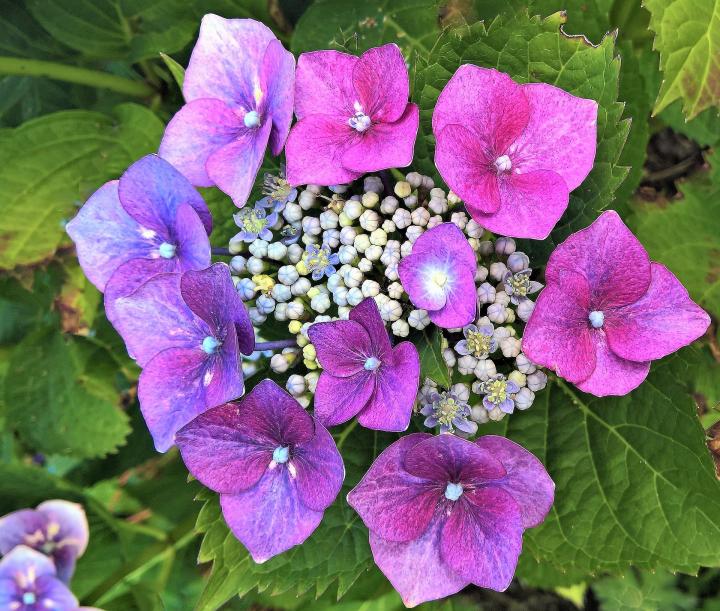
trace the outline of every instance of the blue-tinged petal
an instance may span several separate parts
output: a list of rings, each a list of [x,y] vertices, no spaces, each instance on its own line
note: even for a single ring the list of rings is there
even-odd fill
[[[36,600],[36,609],[62,611],[76,611],[78,608],[78,600],[63,582],[51,575],[42,576],[37,579],[35,592]]]
[[[295,60],[293,55],[284,49],[281,43],[277,40],[272,40],[267,47],[263,59],[261,79],[265,95],[263,112],[272,122],[272,130],[270,136],[270,144],[273,155],[279,155],[282,150],[288,135],[293,113]]]
[[[0,519],[0,555],[6,554],[12,550],[16,546],[24,544],[34,547],[35,541],[42,543],[46,537],[44,535],[47,522],[45,516],[32,509],[25,509],[10,513]]]
[[[35,578],[43,576],[55,576],[55,567],[51,559],[39,552],[24,545],[19,545],[6,554],[0,561],[0,579],[12,579],[22,587],[33,582]]]
[[[64,582],[68,582],[74,570],[75,559],[83,554],[86,550],[89,538],[89,528],[86,515],[82,505],[64,500],[51,500],[40,504],[37,508],[38,512],[47,518],[46,531],[56,545],[51,554],[54,559],[58,576]]]

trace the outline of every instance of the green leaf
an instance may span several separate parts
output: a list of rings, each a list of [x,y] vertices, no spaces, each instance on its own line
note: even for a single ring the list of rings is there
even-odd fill
[[[602,606],[603,611],[627,611],[631,610],[652,611],[660,609],[678,611],[696,609],[696,598],[676,588],[676,576],[663,572],[652,573],[648,572],[631,571],[621,577],[601,579],[593,584],[592,588]]]
[[[718,238],[720,231],[720,161],[714,153],[707,158],[713,169],[709,172],[697,174],[690,180],[679,185],[683,200],[650,204],[637,202],[634,207],[634,213],[628,220],[629,225],[649,252],[651,258],[665,264],[680,280],[699,304],[716,317],[720,316],[720,245]]]
[[[655,113],[659,113],[676,99],[683,99],[683,110],[689,120],[707,108],[720,105],[720,63],[716,60],[720,54],[720,0],[644,0],[644,6],[651,12],[650,27],[656,34],[654,46],[660,53],[660,67],[663,73],[663,81],[654,109]]]
[[[442,332],[439,328],[435,327],[430,333],[425,331],[415,343],[420,357],[421,371],[421,381],[428,378],[434,381],[442,387],[449,388],[451,384],[451,379],[449,369],[443,357],[443,336]]]
[[[114,385],[115,365],[107,353],[81,337],[65,337],[53,329],[41,329],[29,335],[15,347],[10,356],[8,370],[4,385],[6,410],[9,426],[13,427],[28,446],[37,451],[80,457],[101,456],[114,451],[123,443],[129,431],[127,415],[119,408],[119,394]]]
[[[391,42],[399,44],[406,58],[428,55],[439,33],[438,4],[432,0],[365,0],[361,2],[354,0],[317,0],[305,12],[298,22],[291,41],[291,49],[296,54],[308,51],[339,47],[350,52],[359,54],[372,47]]]
[[[301,595],[307,592],[319,597],[334,584],[338,599],[344,595],[359,577],[374,566],[368,540],[368,532],[358,515],[350,508],[345,499],[346,494],[360,479],[375,457],[397,437],[393,435],[365,430],[357,427],[342,445],[342,454],[346,469],[346,476],[343,488],[335,501],[326,511],[319,527],[306,542],[260,565],[254,563],[242,545],[231,533],[222,518],[217,495],[205,489],[199,496],[205,503],[198,517],[196,528],[204,534],[198,559],[199,563],[213,561],[213,569],[197,607],[209,611],[218,608],[231,598],[255,590],[275,595],[287,592]]]
[[[530,411],[512,415],[507,423],[485,429],[504,433],[539,457],[556,483],[555,504],[543,525],[525,532],[524,552],[561,570],[565,567],[589,575],[602,571],[621,573],[631,566],[650,569],[659,568],[694,573],[702,566],[720,566],[720,550],[715,543],[720,535],[720,487],[688,387],[691,371],[686,355],[692,348],[653,364],[649,377],[635,392],[623,397],[598,398],[585,395],[564,381],[554,381],[539,395]]]
[[[158,52],[173,53],[185,47],[195,37],[203,14],[214,13],[231,18],[256,18],[272,24],[269,13],[268,3],[262,0],[122,0],[76,0],[69,2],[62,0],[27,0],[27,6],[38,22],[60,42],[91,57],[128,59],[133,62],[157,56]]]
[[[168,68],[176,82],[181,91],[183,86],[185,74],[185,68],[167,54],[161,52],[160,56]]]
[[[124,104],[117,107],[113,116],[83,111],[65,111],[41,117],[10,131],[0,150],[0,198],[3,202],[3,213],[0,219],[0,270],[41,262],[54,253],[65,237],[63,223],[74,215],[79,204],[104,182],[117,177],[138,157],[156,150],[163,130],[161,121],[149,109],[133,104]]]
[[[612,202],[615,191],[627,175],[628,168],[620,166],[618,161],[630,127],[629,121],[621,119],[623,105],[617,101],[620,63],[616,57],[613,37],[607,36],[595,47],[581,36],[567,36],[561,28],[565,21],[564,14],[558,13],[544,19],[521,14],[500,16],[487,25],[478,23],[446,35],[444,39],[431,54],[425,66],[419,68],[415,82],[414,98],[420,106],[421,132],[416,143],[415,164],[420,171],[438,177],[433,162],[434,139],[432,135],[431,118],[440,92],[460,65],[467,63],[494,68],[506,72],[518,82],[544,82],[552,84],[578,96],[598,101],[597,150],[594,168],[584,182],[571,194],[569,207],[548,240],[523,243],[523,249],[530,253],[535,264],[544,261],[555,246],[572,232],[588,224]]]

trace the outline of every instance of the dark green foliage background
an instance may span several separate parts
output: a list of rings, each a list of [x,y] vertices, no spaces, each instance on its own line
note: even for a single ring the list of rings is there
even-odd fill
[[[668,36],[678,19],[668,0],[648,1],[653,16],[635,0],[139,0],[0,0],[0,487],[0,515],[51,498],[68,498],[85,504],[91,524],[91,542],[71,585],[82,603],[111,610],[272,609],[400,610],[402,603],[373,564],[365,528],[343,499],[376,455],[397,437],[354,428],[335,433],[348,469],[344,491],[327,512],[322,525],[305,545],[256,566],[222,521],[216,496],[189,479],[176,451],[156,455],[134,399],[138,371],[103,315],[102,296],[85,280],[62,226],[97,187],[120,174],[134,159],[156,150],[166,122],[183,102],[179,84],[203,13],[255,18],[267,23],[294,53],[333,47],[355,53],[388,41],[400,44],[410,69],[413,98],[422,111],[414,168],[433,175],[431,114],[439,92],[460,63],[472,63],[507,71],[519,82],[544,81],[599,102],[598,153],[592,174],[572,195],[569,209],[547,242],[523,244],[538,266],[569,233],[587,225],[605,208],[617,209],[655,258],[669,266],[716,321],[720,311],[720,165],[713,150],[720,139],[718,112],[691,95],[697,88],[662,85],[689,71],[676,57],[684,51],[697,62],[698,28],[678,28],[675,39]],[[545,524],[527,534],[516,583],[504,594],[471,591],[422,609],[532,608],[683,609],[720,608],[720,489],[706,441],[720,402],[720,351],[716,327],[696,345],[653,365],[649,381],[628,397],[599,400],[553,379],[531,409],[483,430],[512,437],[542,459],[557,484],[556,503]],[[649,174],[644,165],[650,137],[670,128],[703,146],[705,164],[677,182],[678,195],[659,192],[642,199]],[[214,245],[224,246],[233,232],[231,201],[216,189],[202,189],[215,218]],[[448,377],[437,335],[420,338],[423,374],[445,384]],[[704,36],[714,50],[720,37],[716,24]],[[719,0],[700,0],[696,14],[701,16]],[[277,170],[279,160],[267,158],[265,170]],[[699,90],[712,84],[697,74]]]

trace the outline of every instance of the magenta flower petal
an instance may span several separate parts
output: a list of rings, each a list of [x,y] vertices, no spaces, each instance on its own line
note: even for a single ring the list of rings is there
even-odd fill
[[[406,167],[412,162],[415,142],[419,125],[419,108],[414,104],[405,104],[405,111],[395,123],[380,123],[369,130],[343,153],[341,162],[344,167],[354,172],[363,173],[374,172],[388,168],[395,168]]]
[[[469,581],[454,571],[443,560],[440,554],[440,540],[444,521],[436,517],[420,537],[404,542],[396,542],[383,538],[371,531],[369,540],[375,562],[401,596],[406,607],[414,607],[424,602],[434,600],[455,594],[468,585]]]
[[[285,50],[280,42],[275,39],[268,44],[263,59],[262,73],[261,77],[265,84],[264,89],[266,93],[266,106],[265,111],[272,119],[272,130],[270,136],[271,153],[276,156],[281,153],[289,132],[293,114],[295,66],[295,60],[293,55]]]
[[[311,440],[297,446],[292,458],[296,471],[295,481],[299,498],[303,505],[310,509],[317,511],[323,511],[335,500],[341,489],[345,473],[344,464],[332,437],[322,424],[315,422],[314,435]]]
[[[165,231],[165,227],[172,226],[175,211],[182,204],[189,204],[199,216],[208,234],[212,232],[212,217],[203,199],[183,175],[167,162],[156,155],[147,155],[131,165],[121,177],[118,188],[119,198],[128,214],[145,228],[159,232]]]
[[[440,173],[456,194],[465,201],[469,211],[473,214],[488,214],[496,212],[500,207],[500,190],[496,172],[491,171],[493,160],[482,162],[486,154],[486,144],[463,125],[449,124],[436,136],[435,163]]]
[[[247,201],[255,181],[256,175],[262,163],[272,128],[272,123],[268,121],[258,128],[250,130],[244,130],[237,135],[234,141],[215,151],[207,158],[206,165],[207,174],[221,190],[231,196],[234,202],[240,207]]]
[[[666,267],[658,263],[651,263],[651,281],[647,291],[638,301],[618,308],[608,312],[606,322],[606,334],[608,346],[618,357],[640,362],[661,358],[689,344],[704,334],[710,324],[710,318],[706,312],[691,300],[686,289]]]
[[[570,192],[581,184],[592,169],[596,152],[598,103],[594,100],[579,98],[551,85],[543,83],[529,83],[521,86],[529,104],[529,121],[523,132],[515,142],[517,165],[524,172],[540,170],[550,170],[561,176]]]
[[[371,372],[363,371],[348,377],[336,377],[327,371],[323,371],[318,380],[314,398],[314,410],[316,418],[324,425],[329,427],[344,423],[354,417],[365,407],[375,391],[376,384]]]
[[[522,345],[523,352],[534,362],[553,370],[566,379],[576,384],[588,378],[596,367],[595,347],[592,340],[588,318],[590,297],[587,282],[579,273],[566,272],[563,276],[563,287],[549,283],[541,292],[523,334]]]
[[[650,260],[646,251],[640,242],[630,231],[615,211],[605,211],[590,226],[571,235],[554,250],[548,262],[546,276],[548,283],[556,281],[562,270],[569,270],[580,273],[587,279],[591,295],[596,297],[594,305],[601,309],[612,306],[620,306],[635,302],[647,292],[651,277]]]
[[[457,328],[462,327],[473,321],[476,316],[477,303],[475,289],[474,275],[467,273],[459,273],[454,281],[448,283],[446,290],[446,303],[441,309],[428,311],[429,318],[436,325],[443,328]]]
[[[253,84],[258,82],[264,55],[269,43],[276,38],[271,30],[262,23],[251,19],[225,19],[213,14],[208,14],[203,17],[197,42],[193,50],[185,75],[183,86],[184,97],[188,102],[201,98],[214,98],[222,101],[232,108],[250,109],[254,106],[255,100]]]
[[[303,53],[298,57],[295,85],[295,112],[299,121],[310,115],[326,115],[347,118],[354,113],[353,105],[357,97],[353,81],[353,71],[359,60],[356,56],[332,50]]]
[[[465,490],[450,512],[442,532],[440,545],[441,557],[457,575],[481,587],[504,591],[512,580],[521,550],[523,529],[520,508],[512,496],[504,490],[493,486]]]
[[[381,123],[393,123],[401,119],[402,115],[407,115],[407,111],[409,92],[409,78],[406,64],[399,47],[393,43],[369,49],[359,58],[353,69],[352,80],[359,101],[362,105],[365,113]],[[417,132],[417,117],[414,124]],[[414,112],[417,116],[417,107]]]
[[[358,421],[362,426],[370,429],[396,432],[403,431],[408,428],[417,393],[420,373],[420,364],[416,347],[411,342],[402,342],[395,347],[390,357],[390,366],[380,368],[375,386],[375,390],[365,407],[358,415]]]
[[[534,239],[546,239],[567,208],[569,201],[569,194],[567,186],[561,176],[551,171],[533,171],[526,173],[516,174],[503,179],[499,183],[501,206],[495,214],[484,214],[469,207],[472,216],[480,224],[492,232],[510,234],[515,237]]]
[[[215,331],[219,331],[217,321],[233,321],[236,330],[239,347],[243,354],[249,354],[253,352],[255,344],[254,331],[246,309],[238,295],[233,283],[229,267],[223,263],[216,263],[206,270],[200,271],[189,271],[182,275],[180,286],[181,295],[185,303],[193,313],[202,319]]]
[[[224,518],[233,533],[248,550],[256,563],[263,563],[270,558],[304,542],[316,529],[322,518],[323,512],[310,509],[303,504],[299,497],[296,483],[291,477],[287,469],[267,470],[256,486],[236,495],[221,495],[220,502]]]
[[[507,147],[519,138],[529,121],[530,106],[521,86],[516,83],[506,74],[493,69],[482,68],[468,64],[459,67],[439,96],[432,118],[433,131],[437,137],[447,125],[453,124],[466,126],[473,131],[478,139],[486,144],[488,149],[499,156],[506,152]],[[484,160],[484,156],[476,159],[476,163]]]
[[[589,377],[576,384],[580,390],[600,397],[607,396],[622,396],[637,388],[647,377],[650,367],[650,362],[635,362],[618,357],[607,345],[606,336],[602,330],[591,334],[595,349],[595,368]]]
[[[542,523],[550,509],[554,499],[554,483],[541,463],[534,455],[515,443],[504,437],[492,435],[487,435],[478,438],[475,442],[478,446],[488,451],[501,462],[507,473],[506,477],[492,483],[493,485],[505,490],[514,498],[520,509],[522,516],[522,524],[524,528],[534,527]]]
[[[506,471],[501,462],[488,451],[471,442],[449,434],[442,434],[437,436],[433,436],[407,450],[402,466],[408,473],[417,477],[441,483],[443,491],[446,482],[475,482],[479,480],[485,482],[502,478],[506,475]]]
[[[370,336],[364,327],[358,322],[351,320],[313,323],[308,329],[308,336],[316,351],[318,361],[325,371],[335,377],[344,377],[353,376],[363,371],[368,357],[373,353]]]
[[[244,383],[241,365],[236,328],[233,324],[226,321],[220,328],[220,332],[212,333],[214,337],[221,336],[223,340],[221,345],[214,354],[208,355],[201,349],[206,360],[206,369],[204,373],[202,382],[205,389],[205,405],[209,408],[239,397],[244,394]]]
[[[206,161],[211,154],[228,144],[234,141],[240,131],[246,131],[242,117],[224,102],[218,99],[200,98],[187,103],[176,113],[167,126],[159,150],[159,155],[170,163],[185,176],[194,185],[206,187],[213,186],[215,182],[208,175],[206,168]]]
[[[432,437],[424,433],[417,433],[402,437],[382,452],[377,458],[357,486],[348,494],[347,501],[360,516],[371,531],[390,541],[407,541],[417,538],[425,532],[435,511],[438,500],[442,495],[444,487],[439,489],[429,480],[412,475],[402,468],[408,451]]]
[[[351,309],[349,316],[349,320],[360,324],[366,331],[370,339],[370,349],[371,353],[382,360],[388,356],[392,350],[392,346],[389,335],[385,328],[385,324],[374,300],[365,298],[360,304]]]
[[[285,147],[287,167],[287,180],[291,185],[312,184],[323,184],[328,185],[349,183],[361,176],[362,172],[355,172],[343,166],[342,160],[346,150],[356,142],[358,138],[348,124],[328,115],[320,114],[311,114],[301,118],[292,128]],[[300,100],[300,93],[296,92],[296,99]]]

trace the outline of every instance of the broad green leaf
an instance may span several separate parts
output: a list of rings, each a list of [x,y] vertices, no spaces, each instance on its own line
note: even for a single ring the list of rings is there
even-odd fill
[[[290,47],[295,54],[319,49],[340,48],[358,54],[372,47],[391,42],[398,43],[407,59],[429,55],[440,31],[437,2],[430,0],[365,0],[361,2],[354,0],[317,0],[307,10],[300,19],[293,34]]]
[[[518,82],[544,82],[552,84],[578,96],[598,101],[597,151],[594,168],[584,182],[571,194],[569,207],[548,240],[523,244],[523,250],[530,252],[534,262],[539,263],[545,260],[555,245],[571,233],[593,221],[599,212],[612,203],[614,193],[627,175],[628,169],[618,163],[630,126],[629,120],[622,120],[623,105],[617,101],[620,62],[615,53],[614,39],[607,35],[597,47],[580,36],[567,36],[561,28],[565,21],[564,14],[558,13],[543,19],[522,14],[499,16],[487,25],[478,23],[445,35],[444,40],[431,54],[425,66],[418,68],[414,96],[420,107],[421,131],[416,143],[415,165],[423,172],[437,177],[432,158],[434,143],[431,125],[432,114],[440,92],[460,65],[468,63],[484,67],[492,67],[507,73]]]
[[[663,81],[654,109],[655,113],[660,112],[675,100],[682,99],[684,113],[690,120],[707,108],[720,105],[720,32],[720,0],[644,0],[644,6],[651,12],[650,27],[656,34],[654,46],[660,53],[660,68],[663,73]]]
[[[655,611],[660,609],[678,611],[696,609],[697,602],[695,598],[677,588],[675,575],[663,572],[650,572],[630,571],[624,575],[619,577],[600,579],[591,586],[599,601],[603,611]]]
[[[697,174],[679,186],[684,197],[680,200],[658,203],[647,203],[637,202],[634,206],[634,213],[628,220],[629,225],[649,252],[651,258],[665,264],[680,280],[695,300],[715,317],[720,316],[720,229],[720,162],[715,155],[709,155],[708,160],[712,167],[711,171]]]
[[[421,370],[420,374],[421,380],[421,385],[424,379],[428,378],[432,380],[442,387],[449,388],[451,384],[450,372],[446,363],[443,357],[443,335],[440,329],[436,327],[432,331],[423,333],[415,343],[420,357]]]
[[[14,348],[10,356],[4,391],[8,423],[28,446],[36,451],[82,457],[101,456],[114,451],[123,443],[129,431],[127,415],[120,409],[118,392],[114,381],[116,368],[108,353],[81,337],[65,337],[53,329],[40,329],[28,336]]]
[[[3,213],[0,219],[0,270],[41,262],[54,253],[65,237],[63,224],[73,216],[81,203],[104,182],[117,177],[136,159],[157,149],[163,128],[162,122],[149,110],[136,104],[124,104],[117,107],[113,116],[84,111],[65,111],[41,117],[10,131],[0,150],[0,198],[3,202]]]
[[[232,597],[255,590],[274,595],[287,592],[299,595],[307,593],[319,597],[334,584],[338,600],[352,586],[359,577],[374,566],[368,540],[368,532],[358,515],[350,508],[345,499],[346,494],[360,479],[374,459],[396,436],[362,429],[358,426],[343,442],[339,441],[346,469],[346,476],[343,488],[335,501],[326,511],[319,527],[306,542],[260,565],[255,564],[241,544],[231,533],[222,518],[217,495],[205,489],[199,496],[205,503],[198,517],[196,528],[204,534],[198,559],[199,563],[213,561],[213,569],[197,607],[209,611],[218,608]]]
[[[157,56],[159,52],[172,53],[180,50],[191,42],[197,31],[203,14],[214,13],[231,18],[256,18],[272,25],[267,2],[262,0],[76,0],[69,2],[62,0],[27,0],[27,6],[39,23],[60,42],[90,57],[128,59],[133,62]]]
[[[525,532],[524,552],[560,570],[567,567],[587,575],[605,571],[620,574],[630,566],[695,573],[701,566],[720,566],[720,549],[715,543],[720,535],[720,488],[689,390],[691,370],[682,352],[654,364],[648,379],[628,396],[599,398],[583,394],[567,382],[554,381],[538,396],[531,410],[511,416],[507,422],[485,430],[503,433],[538,456],[556,483],[555,503],[543,525]]]
[[[185,73],[185,68],[167,54],[161,52],[160,56],[172,75],[174,79],[181,91],[183,86]]]
[[[46,60],[68,55],[69,50],[51,37],[35,20],[21,0],[0,0],[0,55],[5,55],[37,58]]]

